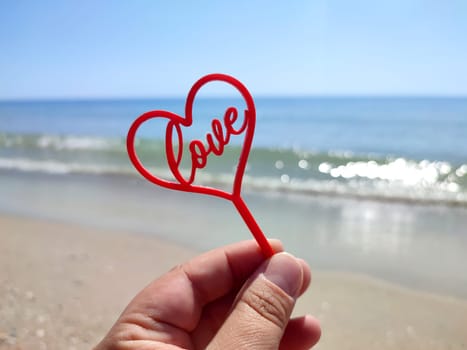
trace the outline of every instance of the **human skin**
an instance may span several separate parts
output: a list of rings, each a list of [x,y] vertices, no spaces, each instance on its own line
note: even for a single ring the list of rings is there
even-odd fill
[[[310,315],[290,318],[296,300],[309,286],[311,279],[310,267],[302,260],[283,252],[282,243],[272,239],[270,243],[277,254],[266,260],[255,241],[245,241],[215,249],[176,267],[151,283],[132,300],[109,332],[94,350],[134,350],[221,349],[226,350],[252,349],[265,350],[280,349],[297,350],[308,349],[318,342],[321,332],[318,321]]]

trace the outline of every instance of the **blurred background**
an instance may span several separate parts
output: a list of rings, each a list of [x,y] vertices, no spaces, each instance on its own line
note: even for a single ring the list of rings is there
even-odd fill
[[[130,124],[144,112],[161,109],[184,115],[186,93],[199,78],[210,73],[228,73],[243,82],[255,99],[257,118],[255,137],[243,185],[243,197],[267,236],[282,239],[287,250],[308,260],[316,274],[312,288],[298,308],[322,319],[324,333],[318,349],[422,349],[461,349],[466,346],[467,298],[467,31],[467,3],[463,1],[294,1],[282,4],[263,1],[214,2],[110,1],[17,1],[0,3],[0,278],[0,349],[88,349],[102,336],[136,290],[170,266],[204,250],[252,237],[231,203],[212,197],[169,191],[147,183],[128,161],[125,142]],[[221,118],[229,105],[243,111],[245,104],[237,90],[218,82],[203,87],[194,104],[194,126],[183,131],[185,141],[204,139],[213,118]],[[156,175],[169,179],[164,150],[165,124],[159,121],[146,123],[137,134],[137,151],[145,165]],[[222,157],[210,156],[207,168],[197,174],[197,183],[230,190],[243,136],[234,136]],[[101,296],[105,288],[120,290],[111,298]],[[146,264],[158,266],[149,272]]]

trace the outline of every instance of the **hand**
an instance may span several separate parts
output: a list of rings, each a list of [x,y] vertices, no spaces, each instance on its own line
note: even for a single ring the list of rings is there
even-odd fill
[[[107,335],[94,350],[150,350],[202,349],[237,350],[242,349],[259,350],[280,349],[295,350],[308,349],[318,342],[321,330],[318,321],[311,316],[306,316],[290,319],[296,298],[302,294],[310,284],[311,276],[310,268],[305,262],[286,253],[278,253],[266,261],[254,240],[239,243],[219,248],[199,256],[188,262],[175,268],[150,284],[133,299]],[[272,240],[271,244],[276,252],[283,251],[280,242]]]

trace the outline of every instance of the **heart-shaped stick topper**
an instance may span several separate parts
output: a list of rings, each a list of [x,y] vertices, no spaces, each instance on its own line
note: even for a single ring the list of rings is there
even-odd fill
[[[245,86],[238,80],[230,76],[222,74],[210,74],[198,80],[190,90],[186,100],[184,117],[168,111],[160,110],[149,111],[143,114],[134,121],[129,130],[127,138],[127,150],[131,161],[137,170],[148,180],[153,183],[170,189],[207,194],[230,200],[235,206],[252,233],[267,258],[275,253],[241,196],[241,185],[253,139],[256,120],[256,112],[253,98]],[[211,120],[211,132],[207,133],[205,143],[200,140],[192,140],[188,146],[189,156],[191,160],[191,171],[187,178],[179,170],[182,161],[184,149],[182,127],[191,127],[193,120],[193,103],[197,93],[202,86],[213,81],[224,82],[231,85],[240,92],[246,103],[246,107],[242,121],[236,108],[232,107],[227,108],[222,120],[216,119]],[[175,181],[166,180],[156,176],[146,169],[138,157],[135,148],[135,136],[140,126],[148,120],[154,118],[162,118],[167,120],[165,139],[166,152],[168,167],[173,175]],[[231,193],[210,187],[193,184],[196,176],[196,171],[205,167],[207,163],[209,155],[222,156],[225,146],[229,144],[231,136],[244,134],[244,140],[237,166]]]

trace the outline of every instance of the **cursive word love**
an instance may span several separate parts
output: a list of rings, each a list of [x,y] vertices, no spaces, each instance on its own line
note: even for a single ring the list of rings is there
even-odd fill
[[[238,113],[237,109],[233,107],[229,107],[226,111],[223,118],[223,123],[218,119],[213,119],[211,123],[212,132],[206,134],[206,144],[199,140],[193,140],[189,143],[188,148],[191,160],[191,170],[187,181],[180,171],[180,166],[183,156],[183,136],[180,123],[171,119],[167,124],[166,133],[166,151],[168,166],[174,176],[180,184],[191,185],[195,179],[197,169],[201,169],[205,167],[208,161],[208,157],[211,153],[217,156],[221,156],[232,135],[241,135],[245,130],[248,123],[248,110],[245,111],[245,117],[239,128],[234,126],[238,119]],[[174,129],[176,137],[176,148],[173,143]]]

